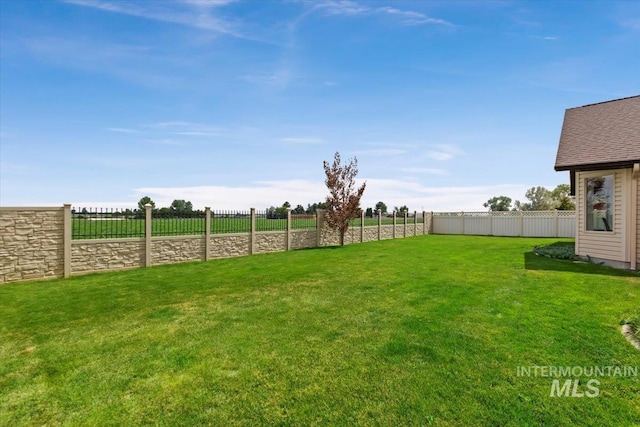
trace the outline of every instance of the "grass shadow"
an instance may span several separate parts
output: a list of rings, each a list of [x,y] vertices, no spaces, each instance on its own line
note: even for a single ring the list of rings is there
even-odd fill
[[[577,261],[557,259],[547,257],[538,255],[533,250],[524,253],[524,265],[526,270],[536,270],[557,271],[572,272],[586,274],[595,274],[611,276],[634,277],[640,277],[637,272],[628,271],[581,261]]]

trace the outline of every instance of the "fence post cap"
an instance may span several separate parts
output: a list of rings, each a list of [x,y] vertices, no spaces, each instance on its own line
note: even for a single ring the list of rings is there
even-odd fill
[[[153,205],[149,203],[148,203],[144,205],[145,208],[150,207],[154,206]]]

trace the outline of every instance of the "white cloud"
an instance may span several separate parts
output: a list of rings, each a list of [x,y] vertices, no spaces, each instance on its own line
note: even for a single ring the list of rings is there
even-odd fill
[[[356,152],[356,155],[361,156],[396,156],[405,154],[407,150],[396,148],[381,148],[379,149],[360,150]]]
[[[199,7],[203,7],[206,8],[223,6],[229,4],[234,3],[238,0],[182,0],[183,3]]]
[[[553,36],[531,36],[532,38],[540,40],[552,41],[556,41],[559,40],[559,37]]]
[[[167,206],[175,199],[190,200],[196,208],[210,207],[216,210],[247,210],[252,207],[259,209],[280,205],[287,200],[293,205],[300,204],[304,206],[324,199],[328,191],[322,183],[303,180],[282,180],[280,181],[260,181],[247,186],[234,187],[228,186],[168,187],[148,187],[135,189],[135,201],[144,196],[149,196],[155,201],[157,206]],[[489,186],[444,187],[436,188],[414,181],[388,179],[366,178],[367,185],[361,204],[363,208],[375,206],[378,201],[383,201],[389,206],[401,206],[406,204],[411,210],[444,211],[484,211],[482,204],[492,197],[499,194],[521,199],[528,186],[516,184]],[[365,179],[357,180],[361,184]]]
[[[401,169],[403,172],[420,174],[443,175],[448,175],[447,171],[443,169],[433,168],[411,167],[407,167]]]
[[[175,127],[179,127],[196,126],[196,124],[190,122],[182,121],[165,121],[167,122],[163,122],[153,123],[146,126],[151,127],[158,128]]]
[[[444,161],[453,158],[453,155],[449,153],[439,151],[435,151],[431,150],[426,153],[426,156],[432,159],[440,161]]]
[[[425,155],[428,158],[439,161],[444,161],[449,160],[462,154],[465,154],[457,146],[449,144],[438,144],[434,145],[434,149],[426,152]]]
[[[145,128],[149,129],[153,129],[155,133],[162,133],[170,135],[200,137],[210,137],[227,135],[229,131],[225,129],[210,125],[183,121],[165,121],[144,125]]]
[[[183,131],[179,132],[173,132],[174,135],[185,136],[219,136],[223,134],[222,132],[202,131]]]
[[[398,19],[401,24],[406,25],[440,25],[453,26],[452,23],[442,19],[433,18],[419,12],[408,10],[403,10],[387,6],[374,8],[349,0],[324,0],[315,4],[314,9],[321,10],[326,14],[331,15],[355,16],[362,15],[390,15]]]
[[[323,10],[326,13],[332,15],[358,15],[370,12],[371,10],[369,7],[363,6],[355,2],[347,0],[327,0],[316,3],[314,8]]]
[[[622,27],[635,31],[640,31],[640,19],[638,18],[635,19],[631,18],[632,19],[627,19],[622,21],[620,24]]]
[[[67,38],[54,35],[18,38],[9,42],[12,48],[19,48],[21,53],[26,53],[44,62],[58,67],[76,69],[100,75],[104,74],[145,86],[165,89],[185,84],[180,76],[166,74],[163,69],[157,68],[150,69],[146,66],[151,62],[164,61],[162,57],[156,55],[157,51],[153,47],[138,45],[130,45],[93,40],[89,38],[71,37]]]
[[[389,179],[367,179],[367,189],[363,197],[362,207],[374,206],[379,201],[383,201],[389,206],[401,206],[406,204],[411,211],[420,210],[443,212],[448,211],[484,211],[482,204],[492,197],[499,194],[506,195],[515,199],[520,197],[527,190],[527,185],[511,184],[488,186],[444,187],[433,187],[417,182]]]
[[[34,170],[33,166],[25,164],[18,164],[11,162],[0,162],[0,171],[3,173],[11,173],[28,172]]]
[[[87,39],[80,39],[64,38],[53,36],[44,36],[42,37],[27,37],[18,39],[18,46],[28,51],[38,57],[56,63],[62,63],[71,61],[78,66],[82,65],[88,68],[97,67],[102,67],[110,62],[117,61],[129,61],[144,58],[153,50],[150,46],[129,44],[93,42]]]
[[[217,32],[240,38],[246,38],[232,23],[212,14],[206,9],[198,7],[194,10],[187,8],[166,8],[167,2],[141,2],[94,0],[64,0],[65,2],[79,6],[88,7],[110,12],[129,15],[151,20],[178,24]],[[185,5],[206,6],[210,8],[227,5],[229,1],[192,1],[181,3]]]
[[[280,65],[272,72],[264,72],[260,73],[243,75],[238,77],[240,79],[251,84],[275,87],[286,87],[295,77],[291,69],[288,65]]]
[[[221,186],[178,187],[156,188],[152,187],[135,189],[138,199],[143,196],[148,195],[155,201],[157,206],[168,206],[174,199],[183,199],[191,201],[195,207],[200,208],[208,206],[215,210],[221,209],[228,210],[246,210],[252,207],[259,209],[264,209],[270,206],[281,205],[284,201],[288,201],[292,204],[304,204],[317,202],[323,199],[326,192],[325,184],[300,180],[289,180],[285,181],[263,181],[254,183],[254,185],[237,187]]]
[[[320,144],[324,143],[323,139],[319,138],[309,137],[289,137],[285,138],[280,138],[279,140],[281,143],[290,144],[308,145],[311,144]]]
[[[184,142],[174,140],[172,139],[161,139],[157,140],[151,139],[147,139],[146,142],[156,145],[180,146],[185,144],[182,143]]]
[[[140,133],[140,131],[133,129],[123,128],[113,127],[104,129],[110,132],[124,133],[133,134]]]
[[[391,7],[381,7],[376,9],[376,12],[389,14],[394,15],[400,18],[402,20],[400,22],[406,25],[422,25],[426,24],[443,25],[452,26],[453,24],[445,20],[440,19],[432,18],[422,13],[413,11],[407,11],[401,10]]]

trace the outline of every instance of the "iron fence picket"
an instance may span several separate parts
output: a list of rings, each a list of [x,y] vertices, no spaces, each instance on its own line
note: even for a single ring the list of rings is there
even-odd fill
[[[250,232],[250,211],[244,211],[218,210],[211,212],[211,234],[244,233]]]
[[[127,209],[99,208],[72,208],[71,212],[72,216],[72,239],[76,240],[83,239],[116,238],[139,237],[144,236],[144,216],[140,217],[138,211]]]

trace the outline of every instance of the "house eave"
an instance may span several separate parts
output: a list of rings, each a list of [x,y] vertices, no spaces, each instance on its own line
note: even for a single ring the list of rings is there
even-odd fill
[[[627,168],[633,168],[634,164],[639,163],[640,159],[631,160],[614,162],[608,162],[587,164],[565,165],[557,165],[554,167],[555,171],[582,171],[605,170]]]

